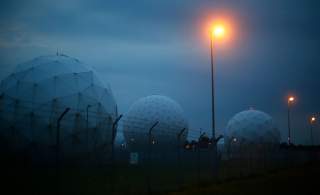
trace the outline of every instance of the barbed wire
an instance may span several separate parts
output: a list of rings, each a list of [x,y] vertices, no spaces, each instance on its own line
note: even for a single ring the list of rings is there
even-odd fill
[[[17,102],[15,98],[10,99],[4,103],[3,99],[0,98],[0,120],[7,121],[12,123],[19,122],[18,126],[33,128],[37,126],[37,124],[41,124],[41,120],[45,121],[43,126],[55,126],[55,119],[68,107],[60,104],[54,101],[43,103],[36,103],[32,101],[26,101],[18,100]],[[71,109],[70,112],[61,123],[64,125],[69,124],[76,123],[75,121],[71,122],[69,120],[75,117],[79,117],[81,124],[86,125],[86,114],[88,114],[90,129],[97,128],[99,125],[108,123],[110,125],[114,119],[110,120],[112,113],[106,113],[105,109],[100,105],[95,105],[88,104],[79,107],[75,109]],[[125,114],[123,118],[118,125],[118,127],[123,128],[125,127],[124,123],[129,122],[130,126],[125,130],[118,130],[118,132],[133,135],[137,134],[141,135],[148,131],[154,121],[147,121],[143,118],[135,117],[127,117]],[[184,128],[184,126],[177,123],[168,124],[166,120],[165,123],[159,123],[158,127],[155,127],[155,130],[160,129],[160,132],[155,131],[154,135],[163,137],[167,136],[168,138],[177,136],[178,132]],[[186,133],[189,140],[198,140],[201,133],[201,131],[197,129],[192,129],[188,128]],[[92,121],[96,122],[96,127],[92,127]],[[90,109],[86,109],[88,105],[90,105]],[[84,127],[79,127],[82,129],[87,129]],[[156,121],[159,118],[154,117]],[[91,108],[96,106],[96,109]],[[30,117],[30,122],[27,118]],[[169,119],[171,122],[173,119]],[[17,120],[19,121],[12,121]]]
[[[23,103],[21,103],[14,105],[16,103],[1,105],[1,101],[0,104],[0,112],[7,112],[11,110],[12,112],[15,111],[17,115],[19,111],[23,111],[24,108],[27,114],[33,114],[37,113],[46,114],[60,114],[69,106],[59,105],[38,104],[32,103],[31,105],[27,105]],[[106,111],[106,109],[101,106],[96,109],[99,110],[97,111],[93,111],[92,109],[88,109],[88,113],[86,109],[87,108],[82,109],[76,108],[71,108],[70,112],[81,114],[87,113],[92,116],[93,114],[95,118],[99,117],[102,118],[106,118],[112,116],[113,114]],[[97,109],[102,109],[100,110]]]

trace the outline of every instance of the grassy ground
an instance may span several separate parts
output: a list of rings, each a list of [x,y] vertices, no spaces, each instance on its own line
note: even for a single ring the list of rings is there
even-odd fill
[[[320,194],[318,187],[320,186],[320,162],[317,163],[309,164],[272,173],[256,176],[249,177],[241,179],[237,179],[230,181],[219,183],[213,185],[201,186],[195,186],[188,188],[183,189],[181,192],[176,192],[168,193],[171,195],[180,195],[199,194],[204,195],[208,194],[221,195],[233,194],[242,195],[242,194],[249,195],[257,195],[288,194],[298,194],[302,195]]]
[[[180,164],[174,161],[172,163],[166,164],[159,160],[154,160],[147,164],[142,163],[137,166],[130,166],[123,164],[118,164],[112,168],[110,165],[98,166],[94,166],[88,170],[83,167],[67,166],[61,169],[61,174],[58,181],[56,175],[56,170],[54,166],[50,169],[37,167],[33,167],[21,160],[5,160],[2,162],[16,162],[16,164],[8,163],[2,166],[3,183],[4,189],[12,194],[58,194],[56,190],[60,189],[60,194],[94,195],[107,194],[137,194],[139,195],[148,194],[148,183],[152,194],[223,194],[263,194],[275,194],[279,193],[304,194],[312,194],[320,182],[320,162],[302,166],[302,161],[299,167],[294,167],[296,163],[290,160],[286,160],[284,164],[280,163],[273,164],[267,161],[230,160],[221,162],[219,178],[220,183],[212,185],[212,160],[207,158],[208,155],[204,153],[203,158],[198,155],[188,159],[184,159]],[[275,168],[283,171],[274,172]],[[253,174],[261,174],[258,176],[252,177]],[[269,172],[269,174],[260,175],[265,172]],[[173,191],[181,191],[174,193]]]
[[[193,175],[184,174],[182,179],[185,181],[188,175],[191,180],[185,183],[185,187],[179,192],[172,192],[167,194],[172,195],[178,195],[199,194],[203,195],[208,194],[220,195],[235,194],[239,195],[244,194],[248,195],[252,194],[267,195],[276,194],[320,194],[315,192],[320,182],[320,163],[316,164],[315,163],[296,167],[271,173],[252,176],[244,176],[222,181],[216,184],[209,184],[212,182],[197,182],[197,174]],[[62,175],[61,186],[62,191],[59,194],[110,194],[111,188],[110,172],[107,170],[101,171],[100,169],[96,171],[90,170],[90,176],[76,169],[70,169]],[[128,169],[124,170],[124,167],[118,167],[117,175],[114,181],[114,194],[147,194],[146,180],[144,170],[141,168]],[[56,194],[57,187],[54,172],[49,172],[41,170],[33,170],[28,176],[23,179],[24,183],[16,183],[17,185],[12,186],[11,191],[26,192],[32,192],[32,194]],[[170,191],[177,191],[177,179],[173,169],[169,170],[162,169],[158,171],[154,170],[152,175],[154,179],[151,183],[151,188],[152,194],[164,194]]]

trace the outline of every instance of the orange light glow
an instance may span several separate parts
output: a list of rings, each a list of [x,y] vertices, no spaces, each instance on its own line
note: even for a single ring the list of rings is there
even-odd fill
[[[223,25],[216,25],[212,30],[212,36],[217,37],[215,38],[223,37],[225,34],[225,29]]]
[[[235,42],[231,39],[234,37],[233,33],[234,25],[231,21],[230,17],[218,17],[220,18],[215,17],[213,18],[209,18],[206,20],[206,24],[203,24],[205,28],[202,27],[206,35],[205,37],[206,39],[205,41],[207,42],[209,37],[211,39],[213,38],[217,40],[221,44],[222,42],[224,46],[226,42],[227,43]]]
[[[310,122],[313,123],[316,121],[316,117],[314,115],[312,118],[311,116]]]
[[[233,56],[234,52],[239,53],[236,48],[241,45],[237,45],[243,40],[238,38],[245,38],[242,30],[241,29],[242,25],[240,15],[234,10],[227,10],[221,7],[217,7],[213,9],[211,8],[204,8],[199,17],[195,21],[195,25],[193,32],[198,34],[195,36],[197,44],[204,46],[205,49],[207,49],[209,44],[213,42],[216,50],[219,50],[219,56]]]
[[[288,101],[289,103],[294,101],[296,99],[292,96],[291,95],[288,99]]]

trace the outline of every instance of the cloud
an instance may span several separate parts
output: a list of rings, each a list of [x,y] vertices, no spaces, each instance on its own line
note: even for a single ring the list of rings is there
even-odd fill
[[[201,128],[210,130],[210,93],[210,66],[208,45],[202,42],[200,36],[201,21],[209,15],[215,15],[220,12],[232,13],[237,24],[237,44],[231,45],[229,50],[218,47],[216,61],[217,127],[220,132],[224,129],[228,119],[237,112],[252,106],[274,115],[284,133],[286,128],[285,104],[282,100],[288,91],[296,91],[298,96],[303,97],[303,102],[311,102],[297,105],[297,115],[302,116],[320,107],[319,103],[320,93],[316,91],[320,71],[318,66],[320,59],[318,55],[320,39],[320,28],[317,24],[320,18],[318,11],[319,2],[315,0],[306,1],[294,0],[270,0],[266,1],[246,0],[213,1],[209,0],[163,0],[159,1],[141,0],[137,1],[127,0],[110,1],[102,0],[87,1],[83,0],[60,0],[52,1],[48,0],[12,1],[2,1],[0,9],[0,56],[1,78],[16,64],[40,55],[54,54],[57,50],[77,58],[95,67],[102,79],[110,83],[118,101],[121,112],[125,112],[137,98],[151,94],[165,94],[180,102],[187,114],[192,128]],[[297,119],[296,128],[303,129],[305,124],[304,119]]]

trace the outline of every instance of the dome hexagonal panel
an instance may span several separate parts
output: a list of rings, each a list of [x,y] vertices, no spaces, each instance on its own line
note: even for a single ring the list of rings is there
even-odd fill
[[[234,139],[240,142],[255,143],[280,143],[280,133],[273,122],[272,117],[265,113],[261,111],[255,110],[247,110],[236,114],[228,123],[225,134],[225,141]]]
[[[160,144],[177,143],[177,135],[182,129],[186,128],[180,140],[185,140],[187,136],[188,124],[182,109],[179,104],[167,97],[158,95],[153,95],[146,97],[142,98],[135,102],[131,107],[123,120],[123,128],[124,136],[128,144],[138,143],[143,145],[148,143],[148,134],[149,130],[154,123],[159,122],[152,131],[152,135],[155,141]]]
[[[25,140],[19,142],[9,141],[19,148],[24,148],[31,143],[40,145],[42,148],[48,146],[53,146],[55,142],[57,119],[66,108],[70,108],[70,111],[61,122],[61,136],[63,149],[68,150],[75,150],[86,151],[84,147],[87,139],[85,131],[89,130],[89,141],[92,148],[101,146],[111,142],[112,121],[117,117],[117,107],[111,89],[103,84],[98,78],[96,73],[90,68],[76,59],[63,55],[54,55],[52,56],[41,56],[22,64],[18,65],[15,71],[1,82],[0,91],[0,121],[2,126],[0,135],[3,139],[10,140]],[[87,121],[87,113],[88,115],[88,124]]]

